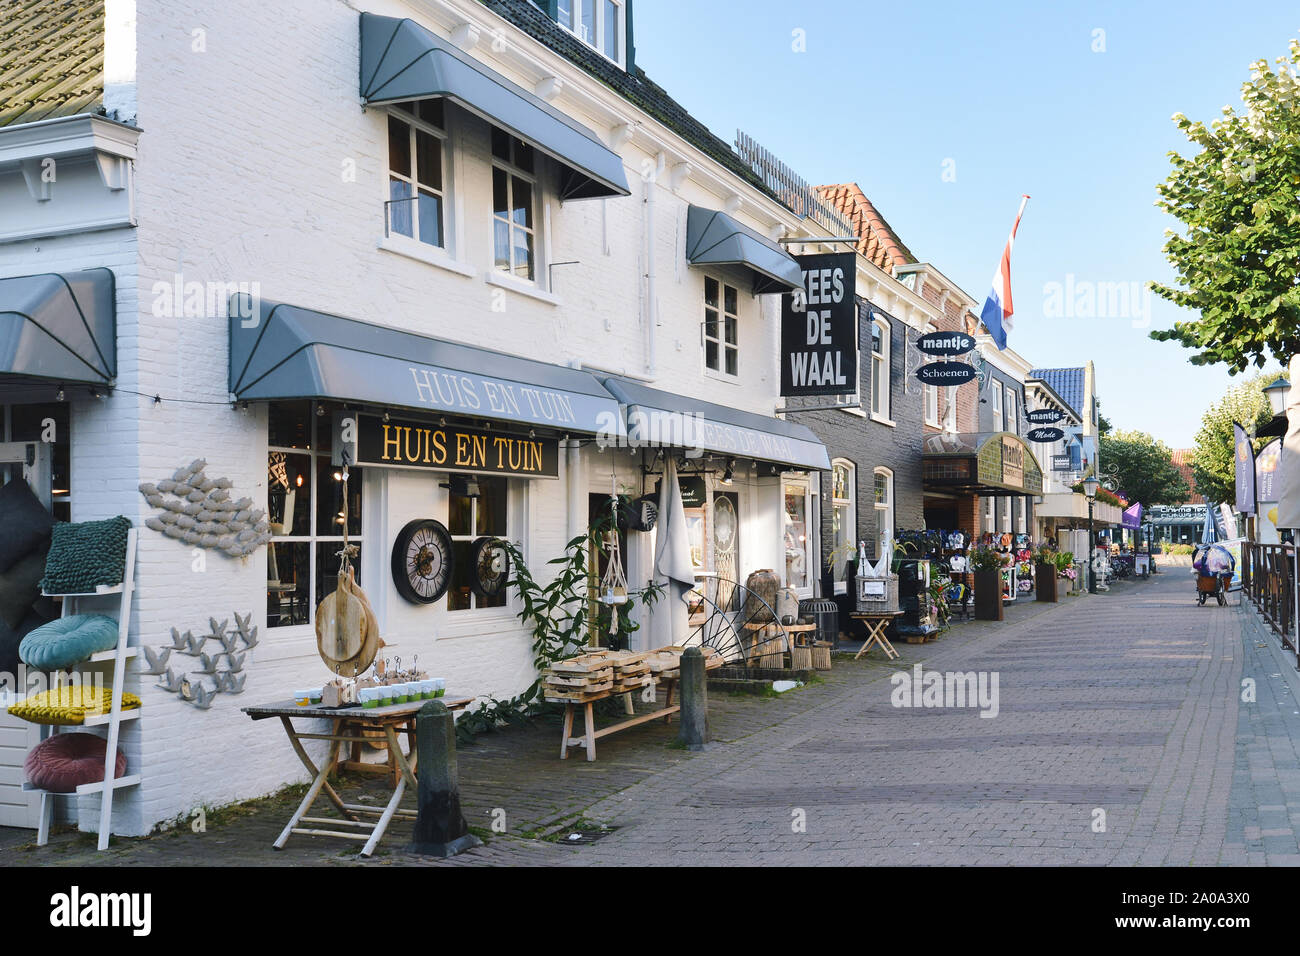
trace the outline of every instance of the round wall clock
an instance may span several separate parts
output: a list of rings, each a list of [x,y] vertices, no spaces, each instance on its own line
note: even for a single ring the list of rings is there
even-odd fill
[[[392,551],[391,568],[395,586],[402,597],[415,604],[432,604],[444,595],[451,579],[454,563],[451,537],[445,526],[433,519],[417,519],[406,524],[397,535]]]
[[[501,539],[487,536],[475,539],[471,546],[470,552],[471,568],[470,585],[475,594],[485,598],[495,598],[505,591],[509,577],[510,565],[509,555]]]

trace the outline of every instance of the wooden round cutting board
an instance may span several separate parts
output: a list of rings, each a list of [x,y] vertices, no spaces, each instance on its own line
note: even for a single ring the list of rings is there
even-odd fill
[[[317,609],[315,623],[319,652],[328,664],[332,666],[348,662],[361,651],[370,623],[365,607],[353,592],[346,573],[339,573],[337,589],[322,600]]]

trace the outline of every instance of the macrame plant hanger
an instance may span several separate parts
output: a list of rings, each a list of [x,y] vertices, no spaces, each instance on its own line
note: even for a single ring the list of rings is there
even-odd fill
[[[604,535],[607,555],[607,566],[600,583],[598,600],[611,608],[610,636],[612,640],[618,634],[619,622],[618,606],[626,603],[628,599],[627,580],[622,566],[621,551],[619,544],[618,524],[619,506],[616,474],[612,473],[611,509],[613,518],[613,528]]]

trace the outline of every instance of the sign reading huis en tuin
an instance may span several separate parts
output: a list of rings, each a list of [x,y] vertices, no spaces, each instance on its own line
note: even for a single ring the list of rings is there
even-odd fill
[[[558,440],[510,433],[410,420],[385,419],[374,415],[343,413],[336,420],[336,447],[353,449],[352,463],[360,465],[426,469],[457,472],[558,478]]]
[[[837,253],[797,257],[803,272],[804,288],[782,296],[781,347],[781,396],[820,396],[852,393],[857,389],[858,334],[855,292],[856,258],[854,253]]]

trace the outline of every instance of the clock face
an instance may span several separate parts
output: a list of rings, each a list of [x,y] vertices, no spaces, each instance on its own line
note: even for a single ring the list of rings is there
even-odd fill
[[[454,563],[451,538],[446,528],[434,519],[417,519],[404,526],[397,536],[392,553],[392,572],[396,588],[405,599],[413,603],[428,604],[435,602],[445,594],[450,581]]]
[[[471,550],[472,570],[471,587],[480,597],[495,598],[505,590],[509,578],[510,562],[509,555],[500,539],[491,537],[480,537],[474,541]]]

